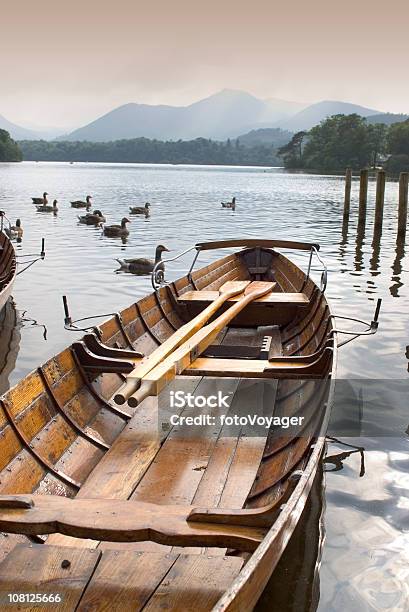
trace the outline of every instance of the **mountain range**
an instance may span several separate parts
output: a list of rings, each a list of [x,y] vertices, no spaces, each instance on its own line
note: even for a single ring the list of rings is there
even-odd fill
[[[249,132],[257,131],[265,139],[267,134],[261,130],[279,128],[290,132],[309,129],[330,115],[341,113],[346,114],[357,113],[372,122],[380,122],[385,117],[387,123],[403,120],[409,116],[391,114],[349,103],[337,101],[322,101],[311,105],[277,99],[260,99],[246,92],[227,89],[187,106],[153,105],[129,103],[116,108],[86,125],[64,135],[59,135],[58,140],[99,142],[140,137],[163,140],[188,140],[200,137],[222,140],[238,137]],[[49,139],[55,138],[56,133],[33,131],[12,123],[0,115],[0,127],[9,131],[12,137],[18,140]]]
[[[53,139],[62,134],[64,130],[57,128],[46,127],[37,129],[33,129],[21,126],[14,123],[5,118],[4,116],[0,115],[0,129],[3,129],[9,132],[12,137],[16,140],[33,140],[44,139],[48,140]]]

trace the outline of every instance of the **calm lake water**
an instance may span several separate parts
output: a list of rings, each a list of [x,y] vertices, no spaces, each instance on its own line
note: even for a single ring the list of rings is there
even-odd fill
[[[72,333],[64,331],[61,295],[67,294],[73,318],[117,311],[151,290],[150,279],[117,272],[116,257],[153,256],[155,246],[161,242],[176,253],[202,240],[247,237],[294,239],[319,242],[329,270],[328,296],[336,314],[371,320],[378,296],[383,298],[379,334],[358,340],[340,349],[338,375],[346,379],[359,377],[404,380],[408,378],[405,348],[409,341],[409,301],[408,246],[396,243],[398,186],[392,182],[387,184],[383,234],[373,239],[374,182],[369,186],[368,221],[364,233],[357,234],[356,221],[358,182],[353,182],[351,221],[347,232],[342,230],[343,181],[341,177],[285,173],[282,169],[101,164],[25,163],[16,165],[0,164],[0,207],[13,222],[20,216],[25,231],[22,243],[16,247],[18,253],[39,253],[42,235],[46,238],[47,257],[19,277],[13,292],[17,307],[24,319],[15,369],[10,376],[10,385],[75,339]],[[328,453],[341,469],[332,472],[334,461],[323,464],[325,473],[315,488],[305,518],[258,606],[264,610],[407,610],[409,606],[409,478],[408,439],[403,428],[395,437],[346,439],[346,443],[365,448],[362,454],[337,442],[329,442]],[[77,211],[70,207],[69,200],[82,199],[88,194],[93,195],[93,206],[102,210],[110,223],[117,223],[128,213],[128,206],[151,202],[151,218],[132,218],[128,242],[102,236],[101,230],[77,224]],[[59,215],[37,213],[30,196],[40,196],[44,190],[59,200]],[[177,278],[189,268],[189,256],[168,266],[167,278]],[[236,195],[237,211],[222,210],[219,203]],[[303,267],[307,262],[305,254],[292,257]],[[198,264],[206,264],[212,256],[204,252]],[[360,467],[363,454],[365,466],[363,475]]]

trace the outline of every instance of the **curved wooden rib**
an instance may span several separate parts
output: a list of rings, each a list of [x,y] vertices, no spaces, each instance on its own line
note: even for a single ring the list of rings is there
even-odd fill
[[[128,346],[128,347],[132,349],[133,347],[132,343],[129,337],[123,324],[123,322],[120,313],[115,313],[115,318],[122,334]]]
[[[143,314],[139,304],[140,303],[136,302],[135,305],[136,310],[138,314],[142,324],[145,330],[159,347],[162,343],[161,339],[156,336],[156,335],[149,326],[146,321]]]
[[[0,496],[0,529],[10,533],[35,534],[43,535],[53,533],[59,533],[73,537],[104,541],[125,542],[151,541],[166,545],[181,546],[208,546],[233,548],[253,553],[265,535],[265,530],[257,527],[204,523],[195,523],[186,521],[192,510],[192,506],[163,506],[149,503],[117,500],[111,500],[73,499],[49,495],[25,495],[20,498],[24,506],[17,508],[18,496],[11,496],[11,506],[7,508],[8,496]]]
[[[177,331],[178,327],[176,327],[168,316],[161,302],[158,291],[154,291],[153,295],[155,296],[155,300],[158,307],[161,313],[163,318],[166,322],[173,330],[173,331]]]
[[[101,439],[86,431],[75,422],[70,415],[65,412],[58,399],[42,367],[39,367],[37,370],[46,390],[58,412],[62,415],[63,419],[71,426],[78,435],[99,448],[105,451],[109,449],[111,446]]]
[[[41,456],[33,447],[30,441],[25,436],[19,428],[6,401],[3,399],[0,400],[0,404],[4,411],[8,419],[9,423],[22,445],[35,459],[42,467],[56,476],[60,480],[72,486],[77,489],[80,489],[82,483],[80,483],[55,467],[51,462]]]

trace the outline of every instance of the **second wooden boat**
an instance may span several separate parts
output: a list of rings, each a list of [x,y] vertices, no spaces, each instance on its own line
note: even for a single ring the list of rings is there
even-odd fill
[[[302,513],[322,455],[332,398],[337,356],[337,330],[325,296],[326,274],[319,288],[309,276],[312,257],[318,254],[319,245],[280,241],[246,240],[196,244],[196,256],[207,249],[234,248],[235,252],[197,271],[192,270],[179,280],[158,287],[154,276],[155,291],[87,332],[85,336],[35,370],[0,399],[0,529],[8,535],[0,543],[0,593],[3,598],[12,593],[31,593],[54,598],[55,609],[66,610],[166,610],[250,610],[255,606]],[[302,249],[311,255],[306,273],[278,251],[282,248]],[[202,402],[174,405],[176,392]],[[248,416],[262,417],[263,426],[248,428]],[[228,402],[205,402],[222,394]],[[375,332],[377,315],[366,333]],[[206,417],[199,425],[194,421],[196,416]],[[66,324],[73,326],[67,309]]]
[[[14,248],[11,241],[3,231],[0,231],[0,312],[2,311],[11,294],[17,272],[16,269],[16,258]]]

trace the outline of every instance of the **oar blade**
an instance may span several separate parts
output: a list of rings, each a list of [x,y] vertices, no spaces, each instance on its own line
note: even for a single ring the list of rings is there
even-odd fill
[[[224,294],[234,292],[231,294],[236,295],[245,291],[245,289],[252,283],[248,279],[243,281],[226,281],[219,289],[219,294]]]

